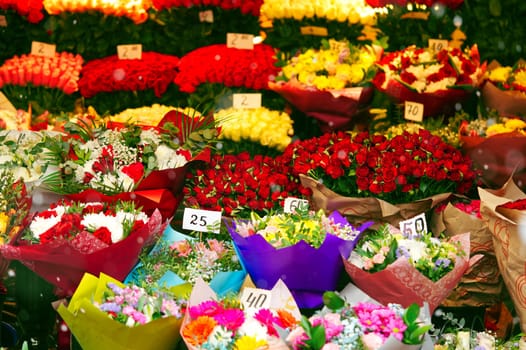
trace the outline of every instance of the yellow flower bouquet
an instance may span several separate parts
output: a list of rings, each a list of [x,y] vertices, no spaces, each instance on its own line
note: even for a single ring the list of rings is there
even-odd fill
[[[519,61],[513,66],[502,66],[496,62],[492,62],[488,67],[488,71],[486,75],[486,81],[483,86],[482,91],[482,96],[484,103],[488,108],[496,110],[499,114],[506,115],[526,115],[526,65],[524,61]]]

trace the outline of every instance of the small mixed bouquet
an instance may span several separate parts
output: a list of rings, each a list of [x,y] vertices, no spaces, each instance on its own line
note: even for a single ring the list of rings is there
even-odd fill
[[[187,347],[192,350],[216,348],[227,349],[252,349],[263,348],[272,349],[288,349],[280,335],[297,325],[300,318],[300,313],[285,285],[280,281],[264,296],[268,303],[264,305],[246,304],[241,300],[232,296],[218,299],[217,297],[204,281],[198,280],[191,294],[187,311],[181,329],[181,335]]]
[[[478,49],[476,45],[465,52],[457,48],[447,47],[436,52],[428,48],[418,48],[414,46],[410,46],[402,50],[387,53],[379,60],[378,65],[379,70],[373,81],[376,88],[390,96],[399,103],[410,101],[424,104],[424,116],[452,113],[454,104],[462,101],[468,97],[470,93],[482,83],[486,67],[485,63],[481,64]]]
[[[526,112],[526,66],[525,61],[521,60],[512,66],[502,66],[498,63],[494,61],[489,64],[486,76],[486,81],[482,89],[482,97],[485,104],[488,108],[496,110],[499,114],[506,115],[524,115]]]
[[[228,229],[236,246],[241,262],[256,285],[262,289],[275,283],[282,278],[295,297],[300,308],[313,308],[321,305],[323,292],[327,290],[334,290],[337,286],[338,280],[343,269],[341,256],[348,257],[356,242],[361,232],[373,223],[369,222],[359,227],[353,227],[337,212],[333,212],[330,216],[326,216],[323,211],[312,211],[307,208],[299,207],[294,213],[272,214],[261,217],[254,214],[250,220],[234,220]],[[299,271],[309,271],[308,275],[299,273]],[[260,263],[265,260],[265,264]]]
[[[420,307],[412,303],[406,310],[399,304],[390,303],[384,306],[370,301],[349,302],[333,292],[327,292],[323,294],[326,307],[319,311],[309,318],[303,316],[301,323],[288,334],[287,341],[293,350],[308,349],[316,350],[332,348],[337,349],[360,349],[373,350],[380,349],[387,350],[392,348],[397,349],[411,349],[423,343],[424,336],[431,326],[420,319]]]
[[[48,281],[58,287],[60,294],[72,295],[85,272],[97,274],[103,272],[123,280],[136,263],[142,249],[152,245],[160,236],[166,225],[162,220],[160,213],[156,210],[149,216],[131,201],[117,201],[112,203],[80,202],[61,200],[35,215],[13,245],[1,246],[1,252],[5,259],[17,259]]]
[[[431,233],[424,232],[411,236],[403,233],[391,225],[385,225],[378,229],[363,235],[350,255],[344,262],[345,268],[354,283],[374,299],[384,304],[396,302],[406,307],[414,301],[423,306],[423,302],[427,302],[431,310],[435,309],[451,292],[470,265],[469,250],[469,233],[458,235],[446,241],[433,237]],[[471,263],[477,261],[481,256],[471,257]]]
[[[86,273],[83,277],[78,287],[67,306],[61,303],[57,310],[83,349],[102,349],[106,350],[115,349],[123,350],[151,348],[173,350],[180,339],[179,330],[185,313],[186,301],[165,292],[152,291],[133,285],[125,285],[113,278],[105,274],[100,274],[99,277]]]

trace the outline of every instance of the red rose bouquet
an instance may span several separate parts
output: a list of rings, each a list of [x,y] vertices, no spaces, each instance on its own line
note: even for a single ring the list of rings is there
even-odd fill
[[[14,85],[25,86],[29,84],[36,86],[42,86],[60,90],[66,94],[71,94],[78,91],[78,85],[80,72],[82,68],[83,60],[81,56],[65,52],[57,53],[52,57],[47,57],[30,54],[25,54],[6,60],[0,68],[0,88],[10,85]]]
[[[399,219],[412,217],[428,210],[447,198],[451,192],[462,194],[467,193],[473,188],[477,173],[472,170],[470,160],[458,150],[444,142],[439,136],[432,135],[429,131],[420,130],[415,133],[405,132],[390,139],[383,135],[374,135],[364,132],[352,136],[347,133],[340,132],[294,143],[285,150],[283,157],[285,162],[289,162],[292,169],[291,174],[300,177],[302,184],[313,191],[313,200],[318,207],[331,211],[338,210],[350,218],[387,220],[397,226]]]
[[[200,6],[205,7],[212,6],[216,6],[224,10],[229,10],[239,8],[242,14],[259,17],[260,13],[260,10],[263,0],[248,0],[236,2],[229,0],[153,0],[153,7],[159,11],[173,7],[185,7]]]
[[[0,9],[6,10],[11,9],[15,10],[19,15],[26,17],[30,23],[37,23],[41,21],[44,17],[42,0],[29,0],[25,1],[13,0],[0,0]]]
[[[142,59],[119,59],[117,55],[114,55],[103,58],[91,60],[83,66],[79,83],[79,87],[81,95],[88,98],[92,97],[101,92],[128,91],[139,91],[148,89],[152,89],[157,97],[161,97],[176,76],[179,57],[153,52],[142,52]]]
[[[174,81],[182,92],[193,93],[200,84],[207,83],[215,83],[222,84],[229,87],[244,87],[257,90],[268,89],[268,81],[278,74],[279,70],[275,65],[276,62],[275,51],[271,46],[264,44],[256,44],[252,50],[245,49],[229,48],[224,44],[216,44],[199,48],[190,52],[182,57],[178,66],[179,72],[175,78]]]
[[[4,258],[18,260],[39,275],[58,288],[58,294],[72,295],[85,272],[96,274],[103,272],[111,275],[118,279],[123,280],[137,262],[142,248],[151,245],[162,233],[166,225],[158,211],[154,211],[151,216],[136,208],[133,202],[119,201],[112,203],[87,203],[64,200],[53,204],[48,210],[37,213],[13,244],[1,246],[1,252]]]
[[[424,116],[454,112],[453,107],[455,103],[465,100],[474,89],[479,87],[482,82],[485,71],[485,64],[480,64],[480,56],[476,44],[468,51],[464,52],[457,48],[445,48],[439,51],[435,52],[428,48],[419,48],[412,46],[396,52],[385,53],[378,63],[379,70],[373,81],[377,89],[393,98],[398,104],[407,101],[416,102],[424,104]]]
[[[494,190],[478,189],[481,201],[481,213],[483,218],[487,223],[492,235],[495,254],[500,272],[514,305],[514,309],[519,317],[521,329],[526,331],[526,300],[525,296],[526,274],[525,262],[526,258],[526,253],[524,249],[524,224],[526,216],[526,194],[518,188],[517,184],[510,178],[501,188]]]

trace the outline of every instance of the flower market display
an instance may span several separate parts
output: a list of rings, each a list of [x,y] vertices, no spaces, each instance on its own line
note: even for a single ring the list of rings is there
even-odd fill
[[[482,350],[523,349],[526,341],[523,221],[526,153],[524,25],[526,2],[519,0],[308,0],[288,1],[266,0],[0,0],[0,348],[8,350],[185,349],[257,350],[273,348],[307,350],[389,349]]]

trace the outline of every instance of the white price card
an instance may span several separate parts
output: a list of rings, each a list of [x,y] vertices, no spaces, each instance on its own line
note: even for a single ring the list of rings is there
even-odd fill
[[[308,200],[291,197],[286,197],[284,203],[284,212],[287,213],[291,213],[295,212],[298,208],[303,207],[307,207],[307,209],[309,204]]]
[[[56,52],[56,45],[35,41],[33,41],[31,47],[31,54],[33,55],[47,57],[54,57]]]
[[[222,215],[222,211],[213,211],[198,209],[189,208],[185,208],[183,215],[183,219],[182,228],[186,230],[196,231],[203,232],[208,232],[219,233],[220,229]]]
[[[227,33],[227,47],[230,48],[245,49],[252,50],[254,47],[254,35],[249,34],[237,33]]]
[[[405,101],[404,108],[404,117],[405,119],[417,122],[422,122],[424,113],[424,105],[421,103],[413,102],[409,101]]]
[[[425,214],[423,213],[416,216],[406,220],[400,221],[399,226],[400,224],[400,229],[404,235],[409,238],[418,237],[428,232]]]
[[[325,36],[328,36],[328,29],[324,27],[314,26],[304,26],[299,28],[302,35]]]
[[[449,44],[448,40],[440,39],[429,39],[428,42],[428,46],[431,51],[435,52],[435,53],[447,48],[448,48]]]
[[[128,44],[126,45],[117,45],[117,50],[118,58],[122,60],[123,59],[142,59],[142,45],[140,44]]]
[[[199,21],[202,22],[212,23],[214,22],[214,18],[213,11],[211,10],[207,10],[203,11],[200,11],[199,14]]]
[[[2,15],[0,15],[0,27],[7,27],[8,25],[7,21],[6,16]]]
[[[233,108],[260,108],[262,104],[262,94],[260,93],[236,93],[234,94],[233,95]]]
[[[271,304],[272,292],[268,290],[247,287],[243,289],[241,296],[240,301],[244,308],[245,309],[255,309],[270,308]]]

